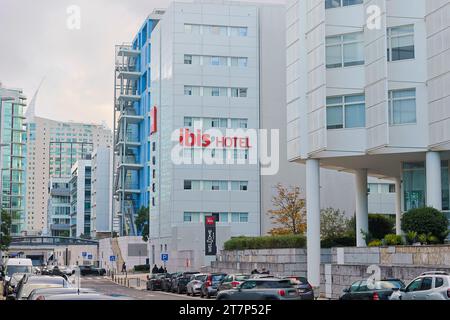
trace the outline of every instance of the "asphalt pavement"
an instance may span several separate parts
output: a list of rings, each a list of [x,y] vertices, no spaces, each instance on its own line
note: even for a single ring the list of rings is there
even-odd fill
[[[198,300],[202,298],[196,297],[191,297],[184,294],[180,295],[176,294],[158,291],[153,291],[141,290],[127,287],[116,284],[107,277],[91,276],[85,276],[81,278],[81,287],[86,288],[91,288],[102,293],[110,294],[119,295],[130,297],[136,300]]]

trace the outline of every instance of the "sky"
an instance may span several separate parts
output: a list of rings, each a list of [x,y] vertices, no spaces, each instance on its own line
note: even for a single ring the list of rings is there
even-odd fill
[[[44,79],[36,104],[36,115],[62,121],[70,120],[91,123],[106,123],[111,129],[113,120],[114,46],[126,42],[130,42],[145,19],[155,8],[166,8],[171,0],[0,0],[0,80],[5,87],[21,88],[30,101],[40,83]],[[80,29],[69,28],[68,23],[72,22],[72,13],[67,11],[73,4],[80,8]],[[284,0],[262,0],[261,2],[284,3]]]

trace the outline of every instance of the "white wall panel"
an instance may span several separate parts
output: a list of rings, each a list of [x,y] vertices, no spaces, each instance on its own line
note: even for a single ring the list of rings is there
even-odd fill
[[[365,10],[374,5],[379,7],[381,11],[380,22],[380,28],[371,28],[370,30],[366,24],[364,28],[365,44],[365,66],[366,70],[365,74],[366,80],[366,117],[367,139],[367,150],[379,148],[389,144],[389,129],[388,106],[388,82],[387,59],[387,28],[386,5],[386,0],[366,0],[364,3]]]

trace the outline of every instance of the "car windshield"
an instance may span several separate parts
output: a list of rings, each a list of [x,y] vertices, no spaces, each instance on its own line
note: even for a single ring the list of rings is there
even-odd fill
[[[220,281],[226,276],[223,274],[219,275],[212,275],[212,281],[216,282],[219,281]]]
[[[11,265],[6,267],[6,274],[7,276],[11,276],[15,273],[32,273],[32,268],[31,266],[19,265]]]
[[[236,278],[236,281],[243,281],[247,279],[249,279],[249,275],[238,275],[234,278]]]

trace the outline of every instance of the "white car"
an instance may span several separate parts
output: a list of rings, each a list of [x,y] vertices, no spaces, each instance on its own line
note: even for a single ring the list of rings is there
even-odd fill
[[[196,274],[191,277],[191,281],[187,284],[186,289],[186,294],[194,296],[201,293],[201,288],[204,281],[206,281],[207,275],[208,274]]]
[[[62,288],[73,287],[66,279],[61,276],[52,276],[30,275],[26,275],[18,284],[16,290],[16,296],[11,295],[7,296],[7,299],[14,300],[27,300],[32,291],[36,289],[47,288]]]
[[[394,291],[389,300],[450,300],[450,276],[447,272],[439,271],[432,271],[423,273],[412,281],[403,289],[398,289]]]

